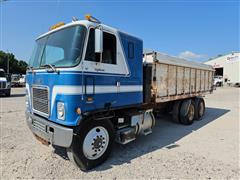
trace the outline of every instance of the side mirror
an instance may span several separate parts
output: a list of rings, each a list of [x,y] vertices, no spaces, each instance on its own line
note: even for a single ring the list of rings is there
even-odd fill
[[[103,31],[102,30],[97,28],[96,30],[95,28],[95,53],[102,53],[103,51]]]

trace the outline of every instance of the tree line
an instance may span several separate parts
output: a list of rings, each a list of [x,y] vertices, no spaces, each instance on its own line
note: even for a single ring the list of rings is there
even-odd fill
[[[25,74],[26,72],[27,67],[28,65],[25,61],[21,60],[17,60],[14,54],[5,52],[0,50],[0,69],[4,69],[5,71],[6,72],[7,72],[8,62],[9,60],[9,73],[12,74]]]

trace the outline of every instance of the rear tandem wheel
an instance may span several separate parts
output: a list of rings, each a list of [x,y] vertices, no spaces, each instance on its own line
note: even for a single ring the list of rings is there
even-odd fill
[[[183,100],[183,101],[180,108],[180,122],[185,125],[191,125],[193,123],[194,119],[195,108],[194,103],[191,99],[185,99],[187,100]]]
[[[195,120],[201,120],[204,115],[205,111],[205,103],[203,98],[201,97],[196,97],[194,101],[195,110],[194,117]]]

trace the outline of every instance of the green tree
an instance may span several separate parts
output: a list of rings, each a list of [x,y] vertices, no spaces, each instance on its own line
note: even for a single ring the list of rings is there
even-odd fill
[[[6,73],[7,71],[7,62],[9,59],[9,73],[14,74],[24,74],[26,73],[26,69],[28,65],[25,61],[21,60],[17,60],[14,55],[15,54],[9,53],[7,53],[3,51],[0,51],[0,68],[5,70]]]

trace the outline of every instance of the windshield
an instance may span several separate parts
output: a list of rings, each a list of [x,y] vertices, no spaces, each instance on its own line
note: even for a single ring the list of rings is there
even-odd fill
[[[79,26],[73,26],[53,33],[37,40],[36,43],[35,47],[30,60],[29,65],[34,68],[38,68],[47,64],[50,64],[56,67],[69,67],[74,66],[78,64],[81,58],[84,41],[86,30],[87,29],[83,26],[77,25]]]
[[[0,71],[0,77],[6,77],[5,74],[5,72],[4,71]]]

